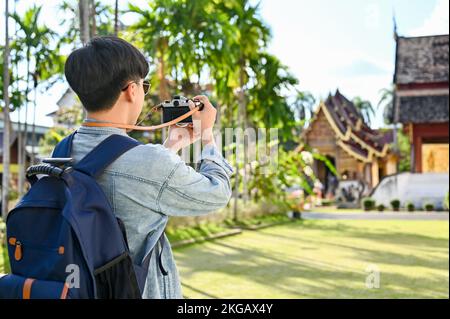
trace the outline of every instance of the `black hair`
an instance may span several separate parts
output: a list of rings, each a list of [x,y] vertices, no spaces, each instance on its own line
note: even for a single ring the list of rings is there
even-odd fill
[[[85,46],[72,52],[67,59],[65,66],[65,76],[70,86],[80,99],[86,110],[92,112],[110,109],[117,100],[123,87],[130,81],[137,81],[143,78],[148,74],[149,68],[147,61],[142,53],[131,44],[124,40],[117,37],[108,36],[94,38]]]

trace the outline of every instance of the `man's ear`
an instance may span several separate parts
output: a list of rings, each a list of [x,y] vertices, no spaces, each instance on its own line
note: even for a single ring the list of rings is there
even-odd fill
[[[132,103],[135,101],[137,92],[137,84],[133,82],[128,86],[126,90],[122,92],[127,102],[131,102]]]

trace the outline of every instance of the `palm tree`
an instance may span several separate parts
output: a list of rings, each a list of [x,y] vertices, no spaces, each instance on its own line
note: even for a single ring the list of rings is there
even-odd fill
[[[33,48],[39,45],[38,38],[35,38],[35,32],[38,28],[38,20],[41,9],[42,8],[35,5],[25,12],[23,17],[20,17],[15,11],[11,16],[20,27],[20,32],[17,34],[16,39],[12,45],[21,57],[22,59],[26,61],[26,71],[25,80],[26,84],[25,89],[25,116],[23,132],[19,132],[18,141],[19,152],[18,157],[18,168],[19,172],[18,183],[18,187],[19,195],[22,196],[24,192],[25,174],[26,150],[28,131],[28,106],[30,89],[31,75],[30,69],[32,60]],[[25,48],[25,52],[21,52],[23,48]]]
[[[129,27],[128,37],[145,51],[156,68],[151,70],[150,79],[154,87],[158,87],[158,100],[165,100],[170,99],[173,88],[180,90],[188,95],[198,94],[201,75],[211,56],[210,52],[216,49],[223,36],[217,29],[221,22],[225,25],[225,21],[218,21],[218,17],[214,12],[215,3],[208,0],[187,1],[165,0],[156,0],[149,3],[149,8],[143,8],[129,4],[128,12],[132,12],[140,15],[139,21]],[[163,130],[163,140],[165,135]]]
[[[34,94],[33,113],[32,136],[32,142],[31,163],[35,164],[35,145],[37,144],[35,131],[36,123],[36,95],[39,85],[44,86],[43,90],[49,89],[54,83],[62,78],[64,66],[64,59],[59,53],[59,47],[60,43],[58,43],[54,49],[50,44],[51,40],[55,40],[56,34],[45,27],[39,27],[36,31],[36,37],[39,38],[39,46],[35,47],[34,58],[35,62],[35,66],[32,73]]]
[[[384,120],[386,124],[393,124],[394,120],[394,88],[392,87],[390,88],[384,88],[380,90],[380,94],[381,96],[377,106],[379,108],[381,107],[383,110],[383,114]]]
[[[151,69],[151,81],[154,87],[159,87],[158,93],[160,101],[170,98],[171,90],[180,90],[189,96],[198,90],[202,74],[209,74],[212,79],[214,97],[218,108],[218,123],[238,123],[238,127],[245,128],[250,125],[258,125],[262,123],[266,126],[285,128],[286,135],[294,124],[295,118],[285,98],[280,93],[284,88],[295,84],[296,80],[287,71],[276,58],[264,53],[270,34],[269,28],[262,22],[258,12],[258,6],[252,6],[248,0],[223,1],[197,0],[193,1],[156,0],[149,3],[149,8],[142,8],[129,4],[128,11],[138,14],[140,18],[136,23],[130,26],[125,36],[143,49],[155,67]],[[241,185],[246,195],[247,174],[245,166],[243,178],[239,177],[239,162],[236,160],[235,199],[236,207]],[[237,207],[234,215],[237,219]]]
[[[24,132],[20,142],[19,155],[19,194],[23,195],[25,178],[24,174],[26,157],[26,149],[28,133],[28,108],[29,94],[32,88],[34,91],[33,118],[31,163],[34,164],[35,128],[36,100],[36,93],[38,84],[42,82],[50,80],[56,74],[62,74],[62,58],[58,55],[59,47],[55,48],[51,46],[51,40],[55,38],[55,33],[45,26],[41,26],[38,22],[40,17],[41,7],[33,6],[25,12],[24,16],[22,17],[15,13],[11,15],[20,28],[13,46],[18,56],[21,56],[26,63],[25,88],[25,115]],[[54,81],[49,83],[54,84]]]
[[[290,105],[286,96],[281,93],[284,91],[291,91],[298,82],[296,78],[291,74],[285,66],[281,64],[280,60],[273,55],[263,52],[253,59],[251,63],[251,68],[254,74],[252,82],[256,83],[249,90],[249,102],[247,106],[250,115],[248,118],[254,125],[280,129],[282,139],[287,140],[291,138],[293,133],[292,131],[296,126],[296,119],[295,114]],[[304,93],[298,93],[299,96]],[[306,108],[306,101],[304,101],[305,106]],[[306,99],[305,95],[302,96]]]
[[[236,1],[223,3],[222,10],[228,13],[228,16],[233,18],[230,23],[236,31],[236,36],[231,46],[231,53],[234,59],[238,68],[238,82],[239,88],[238,99],[237,128],[246,128],[248,124],[246,111],[247,107],[246,88],[249,78],[247,71],[250,64],[250,60],[260,51],[261,47],[265,47],[270,37],[270,30],[262,21],[259,15],[259,5],[252,6],[248,0],[238,0]],[[237,212],[238,208],[239,186],[239,162],[236,157],[235,169],[234,204],[234,219],[238,220]],[[247,168],[244,164],[244,170],[243,183],[244,194],[247,193]]]
[[[79,11],[80,13],[79,4],[68,1],[63,1],[59,6],[59,10],[63,12],[65,18],[61,20],[60,25],[65,27],[66,32],[59,38],[60,42],[71,45],[75,48],[81,46],[79,45],[84,43],[81,40],[81,29]],[[89,5],[89,33],[90,37],[98,35],[109,35],[113,34],[113,25],[111,17],[113,13],[112,11],[112,7],[100,1],[96,1],[94,2],[90,0]],[[84,21],[83,23],[83,29],[84,27]]]
[[[316,100],[314,96],[309,92],[305,91],[306,92],[298,91],[293,104],[293,112],[295,113],[296,119],[296,120],[300,121],[304,121],[306,124],[306,119],[311,119],[312,115],[314,111],[314,107],[316,103]]]
[[[10,178],[10,128],[9,105],[10,104],[8,91],[9,87],[9,32],[8,23],[9,13],[8,0],[6,0],[5,5],[5,42],[3,58],[3,94],[4,104],[3,113],[4,119],[3,142],[3,152],[2,157],[3,161],[2,184],[2,202],[1,200],[2,211],[1,216],[5,218],[8,211],[9,180]]]
[[[369,125],[371,124],[371,119],[372,121],[373,116],[375,116],[375,111],[370,101],[364,100],[360,97],[355,97],[352,102],[357,110],[363,118],[365,122]]]

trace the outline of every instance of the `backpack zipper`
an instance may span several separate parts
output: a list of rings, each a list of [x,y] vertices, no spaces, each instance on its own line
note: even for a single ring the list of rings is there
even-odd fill
[[[22,259],[23,255],[23,246],[28,247],[32,249],[51,252],[56,252],[61,255],[65,254],[64,253],[64,246],[60,246],[56,248],[52,248],[36,245],[34,245],[18,240],[14,237],[10,237],[8,241],[8,242],[11,246],[15,246],[14,257],[15,261],[19,261]]]

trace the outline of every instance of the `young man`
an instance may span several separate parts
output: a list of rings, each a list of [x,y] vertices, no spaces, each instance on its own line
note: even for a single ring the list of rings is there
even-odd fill
[[[193,114],[194,127],[182,128],[190,133],[179,139],[180,128],[174,127],[169,128],[169,136],[163,145],[151,144],[140,145],[125,153],[109,166],[99,178],[98,182],[107,196],[116,215],[124,222],[132,258],[138,263],[154,247],[153,255],[162,258],[152,258],[142,298],[182,298],[179,276],[168,240],[163,236],[162,243],[158,244],[158,239],[163,232],[170,216],[187,216],[202,215],[223,207],[228,203],[231,195],[230,176],[233,170],[217,150],[212,132],[217,112],[206,96],[197,96],[204,105],[204,109]],[[148,90],[148,83],[143,80],[148,72],[148,65],[143,55],[129,43],[116,37],[100,37],[94,39],[86,46],[71,53],[65,64],[65,75],[70,86],[79,97],[87,113],[87,121],[129,124],[135,124],[142,110],[145,96]],[[76,163],[105,138],[112,134],[127,135],[126,130],[113,127],[91,127],[81,126],[74,137],[71,155]],[[203,145],[201,161],[198,172],[186,165],[176,153],[183,147],[188,145],[200,138]]]

